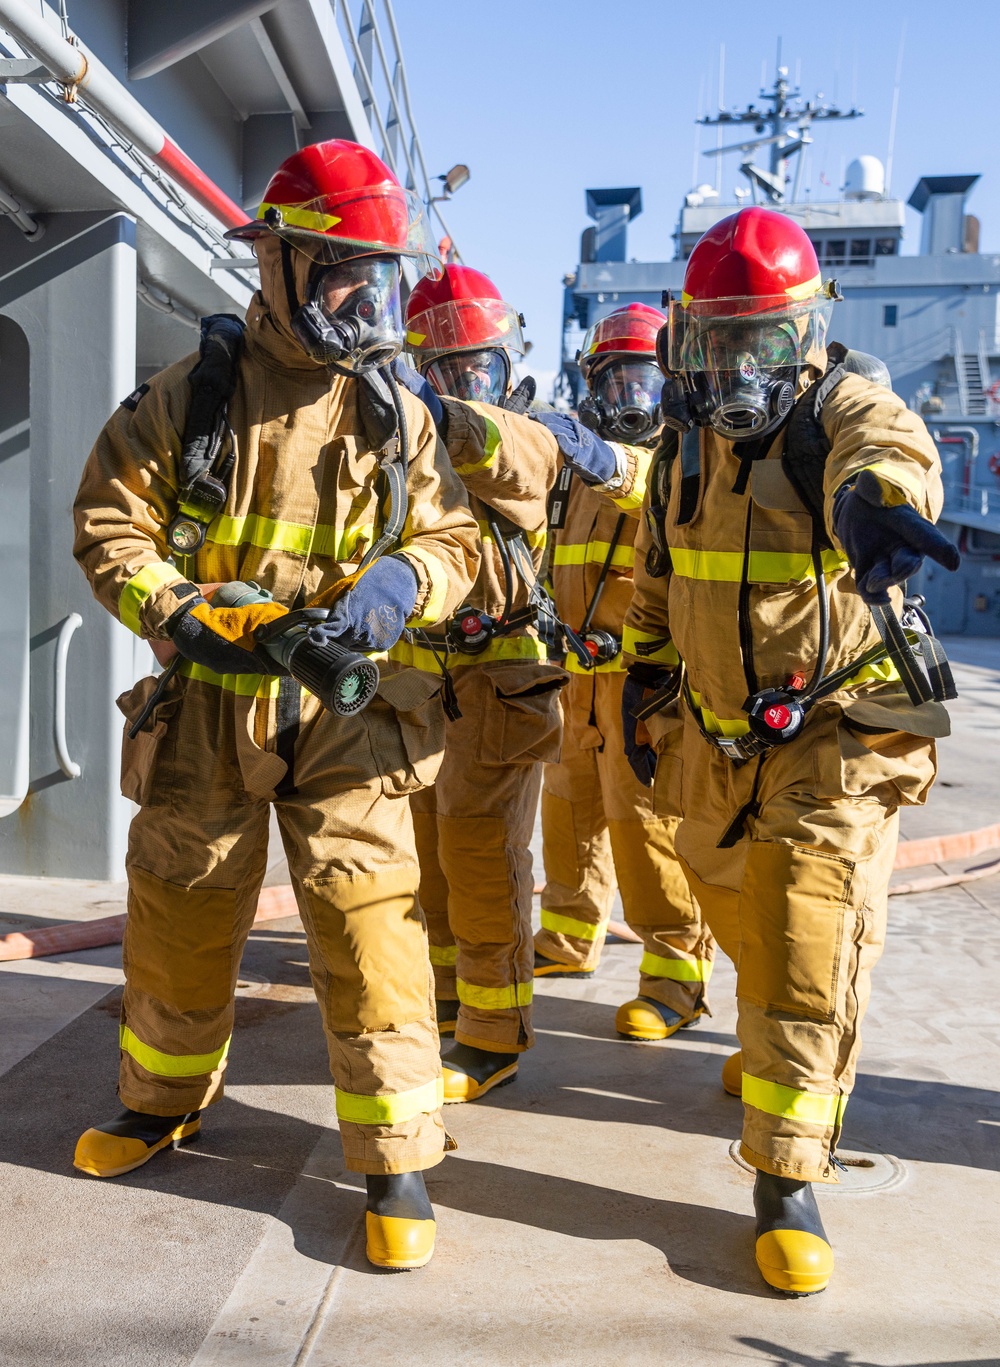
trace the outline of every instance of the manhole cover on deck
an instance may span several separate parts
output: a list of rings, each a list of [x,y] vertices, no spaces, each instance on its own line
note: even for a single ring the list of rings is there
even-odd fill
[[[903,1163],[893,1155],[859,1151],[839,1150],[837,1156],[847,1169],[838,1171],[839,1185],[816,1184],[816,1190],[824,1195],[849,1194],[868,1194],[888,1191],[898,1186],[906,1179],[907,1171]],[[736,1140],[729,1147],[729,1155],[740,1168],[752,1175],[757,1171],[741,1157],[739,1151],[740,1141]]]

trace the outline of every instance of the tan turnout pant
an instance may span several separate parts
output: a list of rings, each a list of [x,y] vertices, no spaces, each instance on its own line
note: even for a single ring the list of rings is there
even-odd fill
[[[542,824],[546,882],[542,897],[541,930],[535,935],[535,948],[544,957],[575,967],[594,968],[600,959],[617,882],[627,923],[642,938],[644,950],[640,967],[639,993],[690,1018],[703,1005],[716,949],[673,849],[678,816],[656,816],[652,793],[637,781],[623,753],[621,703],[625,674],[617,671],[574,676],[563,694],[564,740],[561,762],[546,767],[542,795]]]
[[[411,798],[421,872],[420,897],[427,919],[437,1000],[459,1001],[456,1041],[496,1052],[518,1052],[532,1047],[531,1006],[533,990],[532,908],[533,872],[530,845],[540,787],[542,761],[558,758],[560,735],[558,695],[565,673],[544,663],[511,661],[456,667],[453,677],[462,717],[448,727],[445,757],[435,785]]]
[[[809,1181],[836,1182],[835,1151],[860,1049],[860,1026],[870,993],[870,975],[884,945],[888,886],[898,835],[898,805],[923,801],[936,769],[934,741],[899,732],[853,733],[837,708],[817,709],[800,739],[738,769],[703,738],[689,715],[684,722],[681,799],[685,814],[678,830],[677,851],[720,947],[737,962],[738,1032],[742,1052],[744,1117],[742,1152],[747,1161],[766,1172]],[[755,797],[756,804],[736,845],[723,850],[717,844],[737,812]]]
[[[278,681],[239,675],[239,688],[260,688],[261,697],[238,696],[206,669],[186,667],[196,677],[178,678],[136,742],[125,742],[124,789],[143,805],[131,825],[128,857],[129,899],[124,951],[126,979],[121,1025],[120,1096],[127,1106],[143,1112],[170,1116],[200,1109],[220,1098],[234,1019],[234,988],[266,865],[270,801],[274,803],[308,943],[311,974],[327,1039],[347,1168],[362,1173],[404,1172],[433,1166],[443,1157],[440,1063],[427,963],[426,930],[417,898],[418,870],[407,796],[437,767],[433,748],[441,744],[440,702],[428,694],[427,678],[413,669],[384,682],[397,706],[378,696],[358,718],[337,719],[303,693],[292,769],[263,743],[275,735]],[[127,715],[137,715],[153,681],[143,680],[120,702]]]

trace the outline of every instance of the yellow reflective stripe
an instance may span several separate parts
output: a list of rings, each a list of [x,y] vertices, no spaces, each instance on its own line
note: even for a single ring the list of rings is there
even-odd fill
[[[828,1126],[837,1124],[842,1118],[848,1099],[846,1095],[830,1095],[803,1091],[742,1073],[742,1098],[745,1103],[767,1114],[815,1125]]]
[[[530,530],[522,528],[517,529],[520,534],[532,550],[543,549],[547,541],[547,528],[543,526],[539,529]],[[488,522],[484,520],[477,519],[481,540],[493,543],[493,534]]]
[[[646,645],[663,640],[662,633],[652,633],[641,631],[627,624],[623,627],[622,649],[624,653],[633,656],[638,660],[675,666],[680,662],[680,657],[672,641],[667,641],[656,649],[650,652],[637,650],[638,645]]]
[[[739,551],[729,552],[670,547],[670,559],[674,573],[682,577],[706,581],[739,583],[742,579],[743,553]],[[811,555],[805,553],[750,551],[748,578],[754,582],[797,582],[816,578]],[[834,574],[845,568],[849,562],[835,550],[823,550],[822,557],[824,575]]]
[[[573,651],[569,650],[562,665],[568,673],[583,675],[619,673],[626,671],[627,665],[620,652],[614,659],[588,668],[581,664]]]
[[[263,219],[269,209],[274,208],[278,210],[285,224],[292,226],[323,233],[340,223],[342,219],[334,215],[320,213],[293,205],[274,205],[265,202],[261,204],[257,215],[257,219]]]
[[[495,423],[484,410],[484,405],[469,402],[468,406],[482,417],[486,430],[484,445],[484,454],[479,460],[455,466],[455,471],[461,478],[491,468],[502,447],[502,435]]]
[[[683,982],[708,982],[712,974],[713,964],[711,960],[703,959],[690,960],[662,957],[645,951],[640,962],[640,974]]]
[[[701,695],[692,689],[690,693],[691,700],[701,713],[705,730],[712,734],[717,734],[729,737],[745,735],[750,728],[746,719],[721,719],[713,711],[702,704]],[[861,683],[870,682],[887,682],[899,680],[900,676],[893,662],[887,658],[862,667],[856,674],[845,681],[841,688],[845,691]]]
[[[416,559],[423,567],[426,573],[429,585],[429,595],[422,613],[409,619],[407,624],[412,627],[432,626],[438,623],[444,614],[449,586],[449,581],[447,571],[439,558],[421,545],[410,542],[403,549],[403,553]]]
[[[401,639],[388,651],[388,658],[395,663],[402,666],[416,668],[425,672],[434,673],[441,675],[441,664],[431,649]],[[445,654],[442,648],[442,659]]]
[[[606,927],[605,921],[596,924],[586,922],[550,911],[543,908],[541,912],[541,929],[591,942],[595,941]]]
[[[547,658],[543,645],[535,636],[521,636],[499,637],[491,641],[483,651],[476,655],[467,655],[460,652],[449,655],[447,663],[452,670],[466,666],[504,660],[541,661]]]
[[[540,661],[547,659],[544,647],[536,637],[527,635],[499,637],[490,642],[484,650],[476,655],[469,655],[458,652],[445,652],[444,647],[440,648],[440,661],[429,647],[401,640],[389,650],[388,656],[394,663],[404,666],[418,668],[425,672],[441,675],[441,660],[449,670],[503,660]]]
[[[339,1121],[371,1125],[392,1125],[404,1123],[419,1115],[434,1112],[443,1105],[443,1080],[439,1077],[430,1082],[406,1091],[373,1096],[350,1093],[335,1087],[336,1113]]]
[[[709,708],[702,703],[700,693],[693,689],[689,689],[689,695],[694,706],[700,711],[705,730],[712,734],[717,734],[729,737],[744,735],[750,730],[746,718],[734,719],[721,719]]]
[[[171,564],[163,562],[153,562],[144,566],[127,581],[120,593],[118,607],[119,616],[122,623],[137,635],[142,635],[140,612],[143,605],[157,589],[173,584],[187,582],[184,576]]]
[[[552,562],[555,567],[578,566],[591,563],[603,565],[607,559],[610,548],[609,541],[594,541],[587,543],[565,544],[557,544],[554,549]],[[631,569],[635,561],[635,547],[628,545],[617,545],[611,560],[612,567],[623,569]]]
[[[806,299],[814,295],[820,290],[822,282],[821,275],[817,275],[802,284],[786,287],[785,292],[792,300],[799,301]]]
[[[429,948],[429,956],[431,964],[438,967],[449,967],[456,965],[458,954],[458,945],[438,946],[431,944]]]
[[[218,687],[241,696],[249,696],[261,698],[277,698],[281,679],[277,676],[255,674],[232,674],[220,675],[204,666],[186,660],[180,667],[179,673],[191,679]]]
[[[314,528],[308,525],[284,522],[254,514],[245,516],[220,515],[211,523],[206,536],[207,541],[220,546],[236,546],[248,543],[260,548],[275,549],[307,556],[312,548]]]
[[[174,1055],[165,1053],[145,1044],[126,1025],[120,1025],[120,1048],[148,1071],[159,1076],[170,1077],[192,1077],[213,1072],[218,1069],[228,1055],[231,1037],[218,1049],[208,1053],[193,1055]]]
[[[459,1001],[464,1005],[485,1010],[497,1010],[514,1008],[531,1004],[533,997],[533,985],[532,981],[513,984],[499,988],[487,988],[470,984],[460,978],[456,980]]]
[[[256,514],[241,516],[220,515],[210,524],[206,540],[214,545],[231,546],[250,544],[258,548],[284,551],[305,556],[311,554],[347,562],[356,551],[359,543],[370,544],[375,538],[375,525],[371,523],[339,529],[327,524],[308,525],[272,519]]]
[[[408,329],[406,332],[406,341],[407,345],[419,348],[426,340],[427,334],[418,333]]]

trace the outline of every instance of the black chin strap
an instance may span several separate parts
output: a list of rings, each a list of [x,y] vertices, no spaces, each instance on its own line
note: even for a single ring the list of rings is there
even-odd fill
[[[291,247],[285,240],[281,238],[280,245],[282,272],[286,296],[286,300],[290,319],[294,317],[300,306],[296,291]]]

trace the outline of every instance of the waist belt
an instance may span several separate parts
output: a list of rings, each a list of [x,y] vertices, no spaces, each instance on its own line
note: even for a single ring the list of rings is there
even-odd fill
[[[747,699],[744,708],[749,717],[747,734],[731,737],[710,733],[685,681],[684,696],[702,735],[714,747],[726,755],[737,766],[799,736],[807,715],[814,705],[850,684],[855,675],[867,666],[889,660],[895,665],[912,706],[931,701],[943,702],[957,696],[951,669],[942,645],[933,634],[919,599],[906,601],[902,622],[888,606],[874,605],[871,612],[883,641],[849,663],[822,678],[809,691],[801,692],[788,688],[764,690]]]

